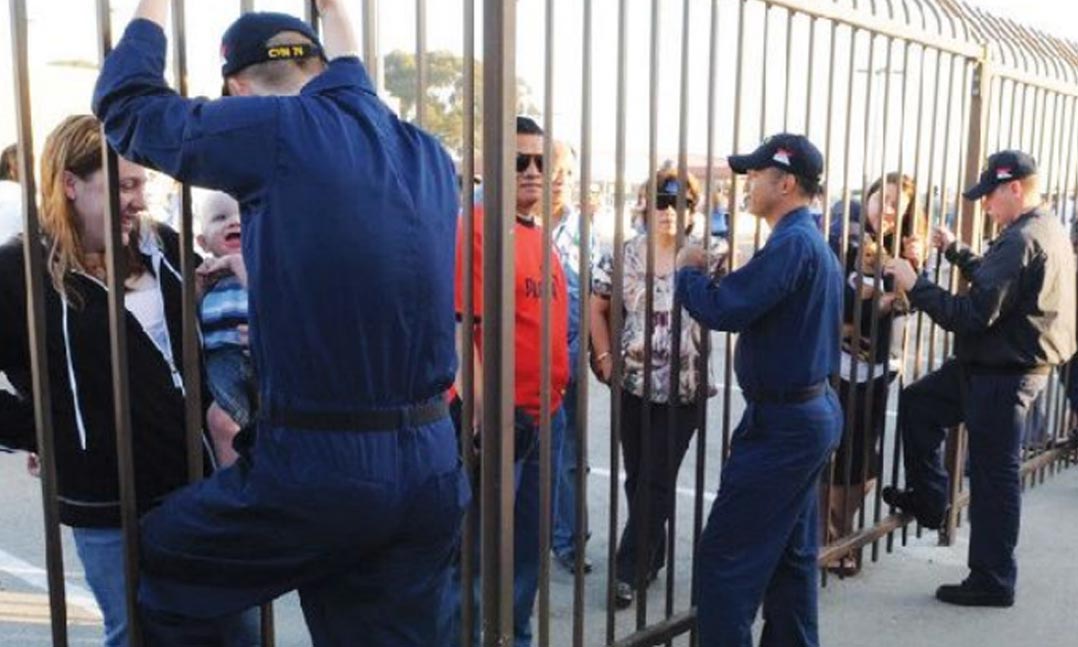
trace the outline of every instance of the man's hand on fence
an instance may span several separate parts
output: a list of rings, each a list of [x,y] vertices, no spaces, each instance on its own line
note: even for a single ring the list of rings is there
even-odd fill
[[[885,275],[894,277],[896,286],[903,292],[907,292],[912,289],[918,279],[917,274],[908,260],[902,259],[890,259],[886,264],[884,268]]]
[[[942,225],[934,228],[932,235],[932,245],[942,253],[953,244],[955,243],[957,239],[955,234],[947,227]]]
[[[685,268],[707,269],[707,251],[698,245],[690,244],[685,246],[677,253],[676,266],[678,270]]]

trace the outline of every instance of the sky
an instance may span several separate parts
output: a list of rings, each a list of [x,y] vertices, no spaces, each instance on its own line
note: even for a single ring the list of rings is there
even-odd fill
[[[788,104],[796,107],[786,111],[786,11],[773,8],[767,20],[769,36],[765,42],[762,3],[747,2],[741,104],[742,130],[734,133],[735,87],[737,68],[737,1],[718,0],[719,22],[715,154],[731,153],[737,138],[740,148],[751,148],[763,134],[787,128],[801,130],[830,148],[839,174],[865,166],[864,155],[897,156],[900,146],[881,136],[888,118],[890,134],[904,104],[911,120],[916,100],[901,101],[900,47],[893,50],[891,108],[884,110],[885,48],[878,42],[874,60],[873,109],[867,117],[857,105],[847,116],[856,127],[849,157],[840,132],[827,139],[827,115],[838,113],[832,129],[843,131],[847,112],[841,102],[829,112],[826,103],[827,82],[832,70],[842,97],[850,61],[838,60],[832,69],[827,64],[828,29],[818,30],[811,96],[808,75],[808,19],[795,18],[790,38],[793,51]],[[47,132],[67,114],[88,111],[95,69],[70,65],[72,61],[97,62],[95,0],[26,0],[30,17],[31,88],[36,149]],[[658,43],[659,76],[653,83],[649,74],[651,0],[628,0],[627,175],[646,174],[649,157],[649,91],[654,83],[658,91],[657,159],[676,157],[679,140],[682,0],[660,0]],[[599,178],[613,175],[616,113],[617,0],[593,0],[593,172]],[[553,128],[555,137],[577,143],[581,137],[582,0],[554,0]],[[218,36],[238,13],[240,0],[187,0],[189,83],[192,93],[213,95],[219,90]],[[711,0],[690,0],[687,148],[692,155],[703,156],[707,150],[708,35]],[[517,72],[530,88],[534,105],[544,107],[545,0],[518,0]],[[1073,29],[1060,31],[1060,26],[1078,25],[1078,3],[1049,0],[975,0],[972,4],[1035,27],[1073,38]],[[408,0],[380,0],[379,51],[415,50],[415,4]],[[428,0],[428,49],[461,52],[462,19],[461,0]],[[0,143],[15,138],[11,67],[0,68]],[[855,104],[867,104],[868,45],[861,43],[855,53]],[[113,0],[113,33],[117,38],[136,5],[134,0]],[[303,0],[255,0],[257,9],[302,13]],[[7,10],[0,15],[0,40],[9,43]],[[352,15],[359,25],[362,0],[348,0]],[[835,42],[843,53],[849,36],[840,30]],[[481,54],[482,25],[478,25],[477,51]],[[911,68],[908,79],[915,81],[920,75]],[[877,0],[882,12],[888,2]],[[841,0],[847,12],[851,0]],[[894,0],[898,12],[903,0]]]

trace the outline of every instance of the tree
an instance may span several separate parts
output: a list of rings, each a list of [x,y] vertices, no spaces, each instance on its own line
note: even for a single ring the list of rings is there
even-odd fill
[[[462,155],[463,137],[464,92],[463,58],[447,51],[433,51],[426,54],[427,76],[424,128],[441,139],[445,146],[458,155]],[[396,49],[387,55],[384,61],[385,90],[400,101],[400,117],[414,121],[416,115],[417,77],[415,54]],[[481,62],[475,61],[475,147],[480,150],[482,145],[482,84],[483,70]],[[525,82],[517,78],[517,109],[519,114],[534,114],[538,112],[532,100],[530,89]]]

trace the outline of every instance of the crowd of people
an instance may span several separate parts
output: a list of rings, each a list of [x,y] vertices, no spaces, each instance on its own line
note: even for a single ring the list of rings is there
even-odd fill
[[[540,448],[552,453],[551,551],[566,571],[590,573],[593,562],[576,548],[589,529],[576,513],[581,403],[576,398],[581,352],[596,379],[617,393],[628,515],[617,543],[613,603],[627,609],[666,565],[666,537],[679,467],[701,423],[696,404],[717,392],[704,361],[709,330],[738,333],[734,370],[747,404],[693,566],[700,645],[749,646],[756,612],[764,606],[763,645],[817,646],[818,543],[847,535],[882,471],[881,442],[891,385],[902,369],[902,340],[911,313],[920,312],[956,336],[956,354],[936,371],[904,387],[897,407],[908,489],[883,488],[883,501],[934,529],[946,518],[947,482],[940,451],[945,429],[964,422],[969,430],[972,533],[969,579],[936,591],[944,603],[1009,607],[1015,598],[1022,436],[1050,373],[1076,354],[1075,256],[1078,242],[1043,205],[1036,160],[1019,150],[995,153],[965,198],[980,201],[1000,233],[982,257],[972,253],[943,224],[930,231],[912,177],[888,172],[824,232],[817,214],[825,163],[819,150],[801,134],[777,133],[750,154],[729,156],[732,171],[746,176],[747,211],[769,224],[770,238],[742,266],[731,269],[725,224],[692,216],[705,205],[700,180],[665,167],[642,184],[639,234],[613,251],[581,237],[592,210],[573,204],[574,151],[564,142],[550,142],[535,119],[516,117],[514,214],[499,214],[478,200],[472,213],[460,213],[456,170],[439,141],[395,116],[377,97],[362,65],[342,1],[319,0],[324,40],[297,17],[250,12],[222,36],[224,99],[179,97],[164,81],[168,0],[141,0],[136,15],[102,69],[90,115],[69,116],[48,136],[39,164],[41,241],[25,241],[18,221],[0,233],[0,368],[16,393],[0,392],[0,443],[16,450],[36,451],[24,254],[40,254],[45,268],[45,331],[61,521],[72,529],[79,558],[104,617],[106,646],[126,645],[129,637],[109,343],[104,145],[117,151],[137,508],[141,519],[140,627],[148,645],[260,645],[257,605],[297,589],[314,645],[447,645],[461,641],[462,587],[459,534],[468,505],[479,528],[478,475],[461,469],[460,452],[478,452],[487,433],[511,434],[514,449],[513,640],[528,647],[540,571]],[[194,205],[204,257],[194,258],[204,392],[205,480],[188,485],[181,263],[178,233],[147,217],[147,168],[205,189]],[[514,381],[512,429],[486,430],[479,415],[464,429],[464,397],[482,412],[484,219],[512,216]],[[13,148],[0,157],[0,226],[23,211]],[[925,270],[932,249],[945,256],[970,286],[960,295],[938,287]],[[550,384],[543,385],[544,294],[550,295]],[[465,292],[470,284],[474,347],[464,346]],[[471,354],[476,388],[464,391],[458,366]],[[828,566],[848,576],[861,568],[854,553]],[[1078,408],[1077,362],[1070,362],[1071,407]],[[544,228],[550,229],[554,262],[544,271]],[[473,643],[487,624],[476,601]],[[551,178],[551,205],[543,206],[545,165]],[[552,414],[549,436],[538,423],[545,404]]]

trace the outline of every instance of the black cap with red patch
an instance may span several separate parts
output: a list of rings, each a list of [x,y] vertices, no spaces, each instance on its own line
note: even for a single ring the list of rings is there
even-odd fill
[[[988,158],[985,170],[981,173],[978,183],[965,191],[963,195],[969,200],[978,200],[992,192],[998,186],[1015,180],[1019,180],[1037,174],[1037,162],[1030,154],[1016,150],[1006,150],[995,153]]]
[[[780,133],[767,138],[753,153],[746,155],[732,155],[728,157],[729,166],[734,173],[743,174],[751,170],[758,170],[774,167],[815,183],[820,181],[823,170],[823,157],[819,150],[805,136],[789,133]]]

